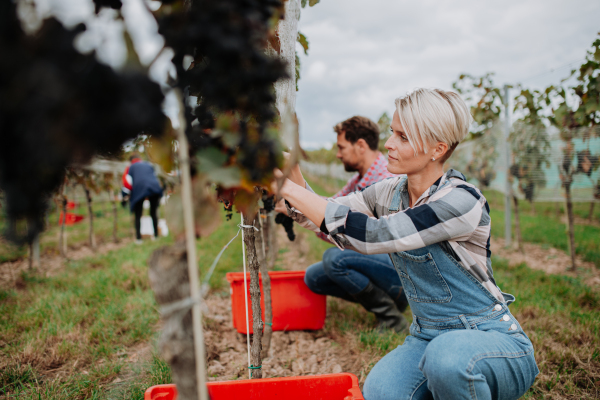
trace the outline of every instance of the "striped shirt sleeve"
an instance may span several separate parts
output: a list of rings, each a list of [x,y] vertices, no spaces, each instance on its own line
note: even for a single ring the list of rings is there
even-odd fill
[[[482,216],[483,203],[468,191],[460,188],[453,187],[446,190],[442,193],[437,194],[436,199],[413,208],[409,208],[394,214],[376,218],[366,213],[360,212],[347,204],[339,204],[337,199],[327,205],[325,216],[325,223],[331,237],[340,248],[350,248],[364,254],[376,254],[412,250],[447,240],[466,241],[473,233],[478,226]],[[352,202],[348,195],[344,200]]]

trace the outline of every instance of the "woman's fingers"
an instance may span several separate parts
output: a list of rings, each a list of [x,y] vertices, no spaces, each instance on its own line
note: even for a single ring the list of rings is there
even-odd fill
[[[280,190],[279,183],[280,182],[283,175],[282,171],[276,168],[275,167],[274,171],[274,175],[275,179],[271,182],[270,188],[270,192],[276,194],[278,194]]]
[[[283,213],[283,214],[287,215],[287,208],[285,205],[285,201],[283,198],[277,202],[275,206],[275,211],[279,213]]]

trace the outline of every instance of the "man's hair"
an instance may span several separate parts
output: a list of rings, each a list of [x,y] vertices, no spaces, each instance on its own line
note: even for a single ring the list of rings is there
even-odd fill
[[[131,154],[129,158],[130,161],[132,161],[137,158],[140,158],[139,154],[134,152],[134,153]]]
[[[334,130],[338,135],[344,132],[345,134],[345,139],[354,145],[359,139],[365,140],[371,150],[377,150],[379,141],[379,136],[380,134],[378,125],[375,122],[368,118],[360,116],[354,116],[334,126]]]
[[[416,150],[427,151],[429,145],[435,142],[442,142],[448,145],[448,150],[440,160],[444,162],[448,159],[456,147],[467,135],[472,118],[469,109],[460,96],[453,92],[436,89],[428,89],[420,88],[402,97],[396,99],[395,103],[399,118],[410,144]]]

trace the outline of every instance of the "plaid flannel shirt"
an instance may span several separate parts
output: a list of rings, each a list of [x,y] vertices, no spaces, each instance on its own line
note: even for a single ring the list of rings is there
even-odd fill
[[[374,161],[364,175],[361,177],[358,173],[353,176],[341,190],[331,197],[333,199],[345,196],[358,190],[362,190],[375,183],[387,178],[396,176],[388,171],[387,168],[388,162],[385,156],[380,152],[378,156]],[[321,232],[317,232],[318,237],[325,241],[330,242],[327,235]]]
[[[466,182],[464,175],[451,169],[417,199],[413,207],[409,209],[409,196],[407,188],[407,179],[405,175],[389,178],[347,196],[328,200],[323,224],[331,240],[341,249],[350,248],[364,254],[376,254],[406,251],[420,248],[436,243],[450,247],[464,268],[488,290],[499,301],[506,302],[494,280],[491,262],[490,239],[491,220],[489,214],[489,207],[485,198],[475,186]],[[287,213],[302,226],[316,232],[321,230],[296,209],[290,208]],[[401,201],[400,210],[389,210],[397,185]]]

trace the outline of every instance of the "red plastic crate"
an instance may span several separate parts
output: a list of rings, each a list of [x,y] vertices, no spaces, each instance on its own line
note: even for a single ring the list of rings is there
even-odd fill
[[[274,271],[269,273],[271,280],[271,288],[273,319],[272,327],[274,331],[307,330],[317,330],[323,328],[326,315],[326,296],[317,294],[311,291],[304,282],[305,271]],[[231,286],[233,325],[239,333],[246,334],[246,323],[243,275],[242,271],[235,273],[227,273],[226,277]],[[248,293],[248,305],[250,332],[253,333],[250,288],[250,273],[247,277]],[[260,282],[262,317],[264,322],[264,298],[261,278]]]
[[[84,217],[84,216],[67,212],[66,215],[65,224],[68,225],[72,225],[82,221]],[[63,213],[61,211],[59,218],[59,225],[62,224],[63,217]]]
[[[296,400],[364,400],[359,388],[357,376],[347,373],[321,375],[247,380],[211,382],[206,383],[211,400],[235,400],[239,399],[250,400],[273,400],[277,399]],[[177,400],[177,390],[174,384],[153,386],[146,390],[144,400]]]

